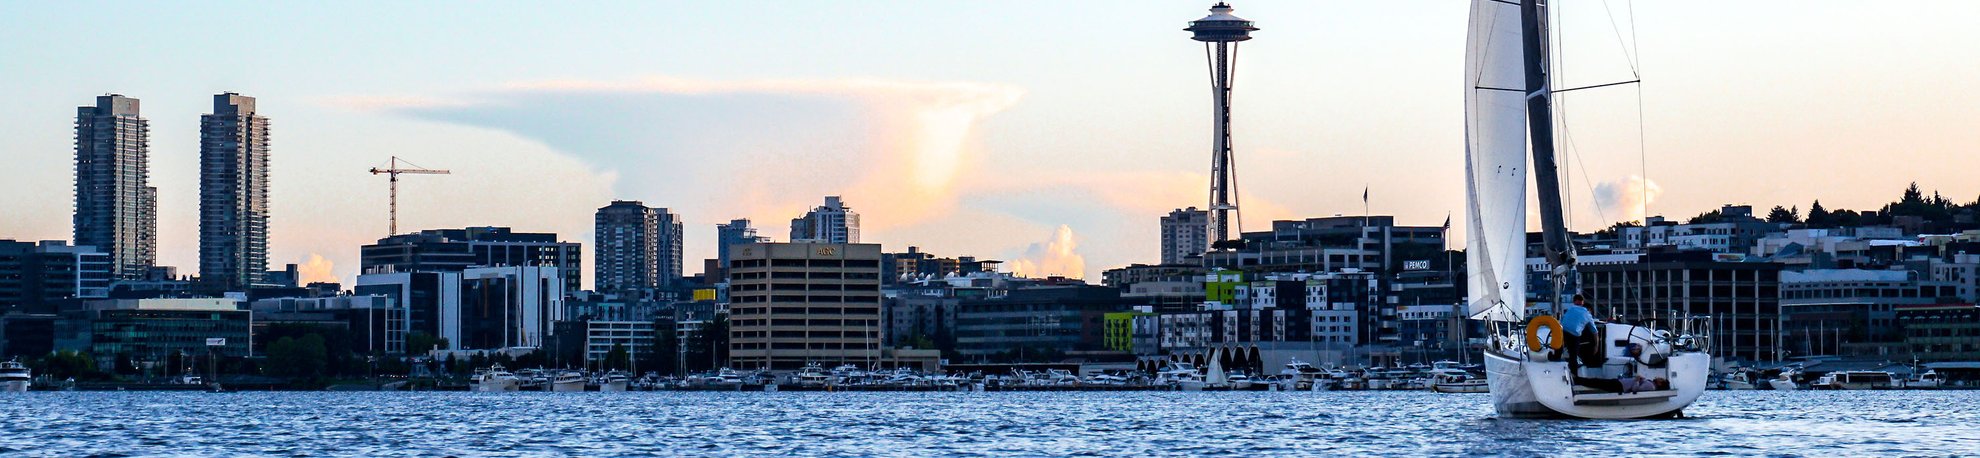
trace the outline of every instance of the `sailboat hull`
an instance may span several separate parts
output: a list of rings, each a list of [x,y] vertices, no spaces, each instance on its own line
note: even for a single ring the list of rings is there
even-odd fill
[[[1577,393],[1567,374],[1566,362],[1535,361],[1488,350],[1486,354],[1487,377],[1493,394],[1495,408],[1500,416],[1523,418],[1555,418],[1626,419],[1669,418],[1680,416],[1683,408],[1695,401],[1705,391],[1709,369],[1709,355],[1697,352],[1674,355],[1669,360],[1666,375],[1671,384],[1670,390],[1628,395],[1604,393]]]

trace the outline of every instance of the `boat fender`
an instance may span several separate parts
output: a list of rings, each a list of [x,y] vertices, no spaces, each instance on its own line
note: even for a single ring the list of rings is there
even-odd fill
[[[1544,346],[1556,350],[1562,349],[1566,339],[1560,338],[1564,332],[1564,328],[1556,317],[1543,315],[1535,317],[1528,322],[1525,332],[1526,344],[1529,349],[1540,349],[1543,345],[1539,336],[1539,330],[1544,327],[1550,329],[1550,339]]]

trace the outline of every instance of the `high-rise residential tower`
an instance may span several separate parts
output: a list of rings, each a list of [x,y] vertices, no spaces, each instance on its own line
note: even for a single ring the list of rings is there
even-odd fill
[[[1233,8],[1225,3],[1219,2],[1210,8],[1211,15],[1191,22],[1185,30],[1193,33],[1192,39],[1205,43],[1213,93],[1213,152],[1208,231],[1213,248],[1231,238],[1232,213],[1238,210],[1236,199],[1236,176],[1230,127],[1231,117],[1231,98],[1237,43],[1251,39],[1249,32],[1258,30],[1252,22],[1232,15]]]
[[[881,321],[881,246],[876,244],[768,243],[731,246],[730,366],[749,369],[795,370],[811,362],[825,365],[856,364],[870,368],[879,357],[884,327]]]
[[[816,207],[802,216],[792,220],[790,239],[792,243],[860,243],[859,215],[844,204],[839,196],[826,196],[824,205]]]
[[[595,289],[602,292],[627,292],[657,289],[666,286],[682,276],[683,227],[679,216],[664,208],[647,207],[638,201],[616,201],[599,209],[595,216],[596,262]]]
[[[613,201],[610,205],[598,209],[595,215],[595,279],[594,290],[613,293],[654,289],[659,286],[658,259],[658,225],[655,211],[638,201]]]
[[[752,227],[750,219],[733,219],[729,223],[717,225],[718,237],[718,267],[728,267],[730,259],[729,247],[745,244],[769,242],[769,237],[758,236],[756,228]]]
[[[112,276],[116,279],[142,279],[156,260],[156,189],[148,186],[148,121],[140,116],[138,99],[112,94],[97,97],[95,105],[79,107],[76,120],[75,151],[75,209],[73,220],[75,245],[94,246],[110,255]]]
[[[255,98],[230,92],[214,95],[214,113],[201,116],[200,172],[200,278],[204,282],[231,290],[240,290],[262,282],[267,265],[269,238],[268,172],[269,164],[269,137],[268,118],[257,114]]]
[[[1165,265],[1182,264],[1192,257],[1200,258],[1208,249],[1208,212],[1193,207],[1175,210],[1160,219],[1161,227],[1161,263]]]

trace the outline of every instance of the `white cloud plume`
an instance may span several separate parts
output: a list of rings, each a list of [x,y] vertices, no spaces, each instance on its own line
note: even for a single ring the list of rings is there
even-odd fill
[[[1078,278],[1085,274],[1085,261],[1083,256],[1077,252],[1078,242],[1073,230],[1068,225],[1059,225],[1050,240],[1043,243],[1035,243],[1030,245],[1022,258],[1012,262],[1012,272],[1019,275],[1034,277],[1061,276]]]
[[[1608,215],[1621,215],[1620,221],[1640,221],[1644,219],[1647,206],[1655,202],[1665,192],[1655,181],[1636,175],[1631,175],[1624,179],[1605,182],[1598,184],[1595,189],[1596,204]]]

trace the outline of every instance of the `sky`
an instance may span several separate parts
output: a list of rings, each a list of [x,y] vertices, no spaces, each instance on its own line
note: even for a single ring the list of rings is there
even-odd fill
[[[1202,47],[1180,28],[1207,13],[1208,1],[792,2],[78,2],[0,3],[0,160],[0,239],[61,240],[71,237],[74,108],[113,91],[140,99],[151,126],[151,184],[159,189],[159,263],[197,273],[197,119],[220,91],[252,95],[271,122],[271,268],[300,263],[308,280],[355,281],[359,246],[386,235],[386,179],[366,172],[394,157],[454,174],[406,176],[399,189],[401,230],[489,225],[550,232],[590,245],[593,211],[618,198],[673,209],[686,221],[686,271],[715,256],[715,224],[750,217],[765,235],[786,239],[788,220],[838,194],[863,216],[865,241],[903,252],[910,244],[939,255],[1001,259],[1020,274],[1096,278],[1106,268],[1159,261],[1158,218],[1173,208],[1206,205],[1211,103]],[[1870,208],[1893,199],[1910,181],[1964,203],[1980,195],[1973,173],[1980,120],[1980,2],[1566,1],[1557,5],[1562,87],[1642,79],[1641,84],[1561,94],[1572,226],[1585,231],[1648,214],[1687,217],[1727,203]],[[1243,226],[1256,231],[1274,220],[1369,212],[1428,227],[1463,214],[1463,62],[1466,1],[1248,1],[1233,5],[1262,29],[1240,47],[1233,111]]]

